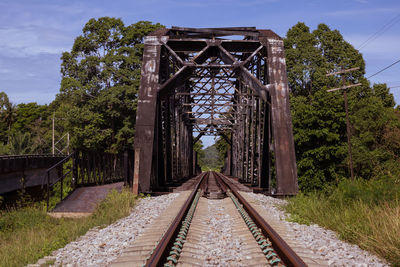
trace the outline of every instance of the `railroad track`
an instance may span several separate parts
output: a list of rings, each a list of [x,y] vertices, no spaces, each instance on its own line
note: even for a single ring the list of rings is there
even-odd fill
[[[230,232],[241,241],[239,250],[231,252],[227,247],[221,254],[233,254],[237,257],[224,259],[226,266],[307,266],[304,262],[256,211],[238,191],[235,185],[224,175],[214,172],[205,172],[200,175],[194,188],[191,192],[186,191],[181,194],[173,205],[171,210],[159,218],[160,222],[155,222],[156,228],[144,234],[134,247],[124,253],[112,266],[164,266],[168,267],[177,266],[214,266],[210,256],[214,252],[206,251],[207,243],[220,241],[208,239],[210,231],[217,233],[219,229],[210,229],[209,220],[210,212],[215,212],[209,210],[207,199],[218,199],[219,207],[218,213],[226,213],[229,219]],[[223,236],[215,234],[214,238],[224,238]]]

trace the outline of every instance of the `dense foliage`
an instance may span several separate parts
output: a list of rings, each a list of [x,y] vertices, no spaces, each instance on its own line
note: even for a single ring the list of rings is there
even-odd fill
[[[140,77],[140,69],[143,50],[143,37],[155,30],[164,26],[143,21],[127,26],[120,19],[105,17],[97,19],[90,19],[83,28],[83,34],[76,38],[71,52],[64,52],[61,58],[62,62],[61,67],[62,78],[60,93],[55,101],[60,106],[58,110],[66,115],[66,129],[73,133],[71,141],[74,147],[115,152],[132,146],[134,135],[136,112],[136,103]]]
[[[221,158],[216,143],[212,145],[207,147],[208,148],[203,149],[203,155],[199,164],[202,169],[202,171],[207,171],[211,170],[216,171],[220,171],[223,166],[224,160],[223,162],[223,158]]]
[[[198,140],[197,142],[193,144],[193,149],[196,154],[197,152],[197,162],[198,166],[203,166],[204,164],[204,156],[205,158],[204,148],[203,144],[201,140]]]
[[[61,69],[62,78],[60,92],[50,105],[40,105],[33,103],[15,105],[9,101],[8,96],[0,91],[0,154],[50,153],[52,149],[52,119],[54,114],[55,122],[55,136],[56,142],[60,140],[59,147],[65,147],[66,140],[65,134],[69,132],[71,136],[71,144],[73,148],[115,152],[132,147],[134,135],[136,112],[136,103],[140,77],[141,62],[143,51],[143,37],[163,26],[146,21],[140,21],[127,27],[120,19],[106,17],[95,19],[90,19],[83,28],[83,33],[76,38],[71,51],[63,53],[61,57],[62,62]]]
[[[14,154],[12,155],[39,153],[37,154],[50,153],[51,149],[51,112],[48,105],[39,105],[36,103],[19,104],[15,105],[9,101],[8,97],[4,92],[0,92],[0,154]]]
[[[305,192],[323,188],[332,184],[336,184],[345,177],[349,177],[347,144],[344,102],[341,91],[328,93],[327,89],[341,86],[340,77],[326,76],[327,72],[337,71],[343,68],[361,67],[360,69],[346,74],[346,84],[360,83],[363,85],[348,89],[349,109],[351,127],[354,169],[355,175],[365,179],[369,179],[377,175],[390,174],[399,166],[398,161],[399,151],[396,147],[400,140],[398,135],[400,123],[398,115],[394,108],[394,100],[385,83],[371,86],[365,76],[365,64],[361,54],[343,39],[342,35],[336,30],[331,30],[324,24],[320,24],[317,29],[312,32],[304,23],[298,23],[288,31],[285,41],[285,48],[289,86],[291,90],[291,105],[300,189]]]

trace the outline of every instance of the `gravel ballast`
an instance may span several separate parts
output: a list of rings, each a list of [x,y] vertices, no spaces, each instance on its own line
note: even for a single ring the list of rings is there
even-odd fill
[[[106,266],[118,257],[144,230],[157,217],[164,211],[180,193],[174,193],[157,197],[144,198],[139,202],[130,215],[102,229],[92,229],[75,241],[56,251],[48,258],[55,261],[53,266]],[[316,225],[309,226],[286,221],[288,215],[278,207],[287,204],[285,200],[277,199],[260,194],[244,193],[260,203],[268,215],[284,224],[298,241],[314,254],[320,256],[331,266],[390,266],[385,261],[358,247],[340,240],[335,232],[323,228]],[[240,247],[242,242],[231,235],[232,218],[224,213],[223,200],[208,200],[208,208],[209,214],[207,219],[210,229],[209,235],[204,236],[202,245],[206,257],[205,266],[221,266],[217,262],[231,261],[232,263],[242,257]],[[236,262],[235,266],[241,265]]]
[[[148,197],[141,200],[135,207],[130,215],[102,229],[92,229],[75,241],[68,244],[64,247],[52,253],[55,258],[55,262],[53,266],[66,266],[70,267],[75,266],[106,266],[118,257],[129,244],[135,240],[153,220],[161,214],[179,194],[175,193],[156,197]]]
[[[242,240],[233,235],[233,226],[235,223],[232,217],[228,213],[223,205],[224,202],[220,200],[207,200],[208,210],[207,222],[209,229],[208,235],[204,236],[200,245],[203,247],[206,255],[204,266],[240,266],[237,264],[243,260],[246,256],[242,255],[241,245],[243,244]]]
[[[286,221],[289,215],[279,208],[279,207],[288,203],[284,200],[274,198],[260,194],[246,193],[251,197],[262,204],[263,209],[267,211],[270,216],[281,221],[294,234],[294,238],[304,245],[304,247],[311,250],[315,255],[319,255],[327,261],[330,266],[372,266],[376,267],[385,266],[390,266],[387,262],[368,252],[359,248],[357,245],[350,244],[339,239],[336,233],[330,230],[325,229],[315,224],[313,225],[305,225]]]

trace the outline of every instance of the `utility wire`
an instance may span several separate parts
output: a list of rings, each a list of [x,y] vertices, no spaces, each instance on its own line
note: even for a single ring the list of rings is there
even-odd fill
[[[357,48],[360,50],[366,46],[369,43],[376,39],[385,32],[393,26],[399,21],[400,21],[400,14],[397,14],[397,15],[384,25],[376,32],[373,34]]]
[[[366,78],[368,79],[382,72],[391,67],[400,62],[400,59],[390,65],[384,68],[379,71],[368,77]]]
[[[386,83],[387,84],[400,83],[400,81],[375,81],[375,83],[380,83],[381,84]]]

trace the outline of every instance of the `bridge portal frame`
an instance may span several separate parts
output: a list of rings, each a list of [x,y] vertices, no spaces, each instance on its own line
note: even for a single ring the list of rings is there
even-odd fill
[[[219,133],[231,146],[226,160],[225,173],[239,177],[241,181],[258,187],[271,189],[271,157],[275,157],[276,187],[276,195],[295,195],[298,191],[297,175],[289,100],[289,90],[287,80],[283,41],[280,37],[270,30],[261,30],[253,27],[215,28],[204,29],[173,27],[169,29],[161,29],[145,37],[136,122],[136,129],[134,149],[135,153],[133,193],[156,191],[164,186],[177,180],[192,177],[196,169],[193,148],[193,144],[206,134]],[[214,100],[219,94],[212,83],[196,93],[206,95],[206,101],[213,99],[212,105],[195,98],[193,79],[199,72],[203,75],[196,83],[215,81],[223,69],[226,75],[225,80],[232,84],[230,91],[220,95],[232,95],[230,109],[218,112],[218,105],[225,106]],[[193,105],[208,106],[201,111],[201,116],[193,115]],[[227,36],[243,36],[243,40],[223,39]],[[211,117],[203,118],[207,112],[211,113]],[[207,75],[212,77],[204,82]],[[206,76],[202,70],[207,68]],[[199,134],[192,138],[195,131]]]

